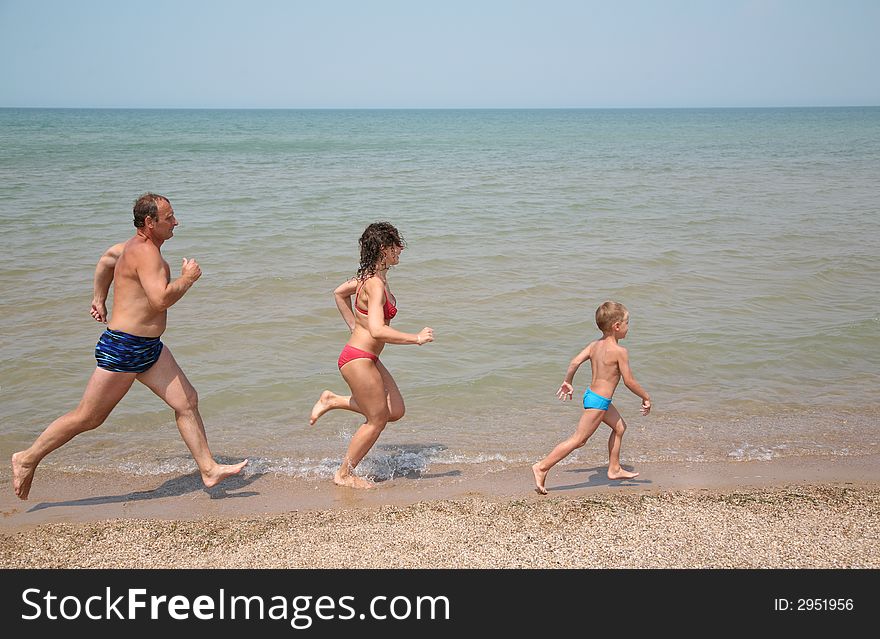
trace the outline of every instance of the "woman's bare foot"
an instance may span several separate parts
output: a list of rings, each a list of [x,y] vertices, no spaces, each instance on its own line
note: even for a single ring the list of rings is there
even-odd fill
[[[27,465],[21,461],[22,452],[17,452],[12,455],[13,488],[16,495],[23,500],[27,500],[36,467],[35,465]]]
[[[332,400],[337,396],[329,390],[324,390],[319,399],[315,404],[312,409],[310,416],[309,424],[314,425],[319,418],[326,412],[332,408]]]
[[[535,491],[539,494],[544,495],[548,494],[544,484],[546,476],[548,471],[541,471],[536,462],[532,467],[535,483]]]
[[[337,485],[351,488],[362,489],[371,489],[375,487],[373,483],[363,478],[350,474],[344,476],[337,473],[334,476],[334,483]]]
[[[625,479],[630,479],[638,476],[640,474],[637,472],[630,472],[620,468],[615,471],[609,469],[607,475],[608,479],[614,480]]]
[[[204,485],[209,488],[215,486],[228,477],[238,474],[247,464],[249,460],[244,461],[233,465],[222,465],[218,464],[210,471],[206,473],[202,473],[202,477]]]

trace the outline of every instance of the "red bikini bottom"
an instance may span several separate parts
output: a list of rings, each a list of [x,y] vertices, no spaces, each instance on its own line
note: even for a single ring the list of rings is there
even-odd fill
[[[338,367],[341,369],[343,365],[355,359],[364,358],[374,361],[378,361],[378,356],[370,352],[353,347],[347,344],[343,349],[338,360]]]

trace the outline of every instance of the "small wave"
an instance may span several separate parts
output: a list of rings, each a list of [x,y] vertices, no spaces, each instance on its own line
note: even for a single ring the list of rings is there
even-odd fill
[[[91,465],[72,463],[60,465],[58,469],[63,472],[73,474],[96,472],[116,471],[124,475],[141,476],[176,474],[189,474],[199,470],[190,456],[170,459],[147,461],[128,461],[120,462],[113,466],[101,468]]]
[[[834,447],[817,443],[811,443],[808,449],[797,447],[793,447],[787,444],[780,444],[773,446],[752,445],[745,443],[728,453],[728,459],[735,461],[768,461],[784,457],[811,457],[816,456],[821,457],[832,456],[847,457],[860,455],[864,453],[849,447]]]
[[[417,478],[440,466],[490,466],[488,470],[503,469],[511,465],[531,463],[528,459],[490,453],[467,454],[447,451],[445,446],[437,444],[416,446],[397,446],[393,445],[377,446],[360,464],[358,473],[380,481],[390,480],[401,477]],[[242,472],[243,476],[274,474],[306,480],[323,480],[332,478],[342,461],[342,456],[317,458],[269,457],[251,457],[248,464]],[[113,471],[132,476],[184,475],[198,472],[194,461],[187,456],[156,460],[126,460],[102,469],[88,464],[70,463],[58,466],[59,471],[73,474]],[[222,463],[233,463],[239,459],[222,459]]]
[[[779,456],[778,451],[778,447],[767,447],[758,445],[756,446],[745,444],[728,453],[728,457],[737,461],[768,461]]]

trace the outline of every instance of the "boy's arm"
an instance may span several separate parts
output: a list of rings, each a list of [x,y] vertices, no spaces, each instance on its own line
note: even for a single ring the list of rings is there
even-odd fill
[[[557,392],[557,396],[559,400],[572,399],[573,391],[572,383],[575,375],[581,364],[591,358],[591,352],[593,343],[591,343],[570,361],[565,378]]]
[[[636,380],[630,368],[627,349],[621,347],[620,353],[618,357],[618,363],[622,378],[626,387],[632,392],[642,399],[641,414],[646,415],[650,412],[652,404],[648,394]]]
[[[94,283],[93,298],[90,311],[91,316],[97,321],[107,324],[107,316],[106,301],[113,279],[115,266],[125,246],[124,242],[109,247],[101,257],[96,266],[94,277]]]

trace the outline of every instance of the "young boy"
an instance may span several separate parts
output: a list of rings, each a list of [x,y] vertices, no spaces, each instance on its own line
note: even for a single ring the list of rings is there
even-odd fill
[[[602,338],[589,343],[583,351],[573,358],[568,368],[565,379],[556,394],[560,400],[571,399],[573,391],[572,381],[580,365],[587,360],[591,360],[592,374],[591,382],[584,395],[584,410],[574,434],[556,446],[546,458],[532,466],[536,489],[539,494],[547,494],[545,483],[546,476],[551,468],[577,448],[582,447],[603,421],[613,429],[608,443],[609,459],[608,478],[613,480],[633,478],[639,474],[623,470],[620,465],[620,448],[626,425],[616,408],[610,403],[614,391],[622,377],[625,386],[642,399],[641,415],[649,414],[651,407],[650,397],[635,379],[630,369],[627,350],[618,343],[628,332],[629,313],[624,305],[614,301],[606,301],[596,310],[596,323],[603,334]]]

